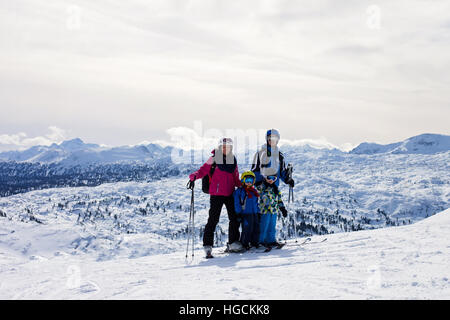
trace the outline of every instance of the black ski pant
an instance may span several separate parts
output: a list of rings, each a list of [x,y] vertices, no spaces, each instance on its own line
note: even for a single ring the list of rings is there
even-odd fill
[[[257,246],[259,242],[259,220],[258,213],[251,214],[241,214],[242,220],[242,229],[240,241],[244,247],[249,247],[250,245]]]
[[[203,239],[203,246],[213,246],[214,240],[214,235],[215,229],[219,221],[220,216],[223,205],[225,205],[227,210],[229,221],[228,237],[228,241],[230,244],[236,241],[239,241],[240,234],[239,231],[239,223],[236,216],[234,204],[234,196],[218,196],[210,195],[210,205],[209,216],[208,221],[205,227]]]

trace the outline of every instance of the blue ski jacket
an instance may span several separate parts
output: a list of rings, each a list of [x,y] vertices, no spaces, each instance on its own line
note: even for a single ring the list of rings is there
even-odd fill
[[[257,191],[253,188],[254,192],[249,197],[245,189],[242,186],[235,190],[233,194],[234,198],[235,210],[236,214],[252,214],[259,213],[259,209]]]

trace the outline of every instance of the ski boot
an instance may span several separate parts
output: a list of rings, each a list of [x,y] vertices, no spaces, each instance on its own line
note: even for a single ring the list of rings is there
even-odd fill
[[[214,258],[214,256],[212,254],[212,246],[204,246],[204,249],[206,256],[205,258],[207,259]]]
[[[231,244],[227,244],[227,248],[226,248],[225,252],[232,253],[238,253],[245,252],[246,250],[239,241],[236,241]]]

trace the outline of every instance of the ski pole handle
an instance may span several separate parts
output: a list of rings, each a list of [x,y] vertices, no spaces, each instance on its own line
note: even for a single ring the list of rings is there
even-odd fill
[[[291,163],[289,163],[287,167],[288,179],[288,180],[292,180],[293,167]]]
[[[187,188],[188,189],[193,190],[195,186],[195,181],[189,180],[186,186]]]

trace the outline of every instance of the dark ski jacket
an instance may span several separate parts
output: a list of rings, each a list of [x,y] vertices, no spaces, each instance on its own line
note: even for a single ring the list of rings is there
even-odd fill
[[[241,185],[241,187],[235,190],[233,194],[236,214],[254,214],[259,213],[259,207],[258,202],[259,194],[256,189],[252,187],[250,190],[246,191],[245,187]]]

